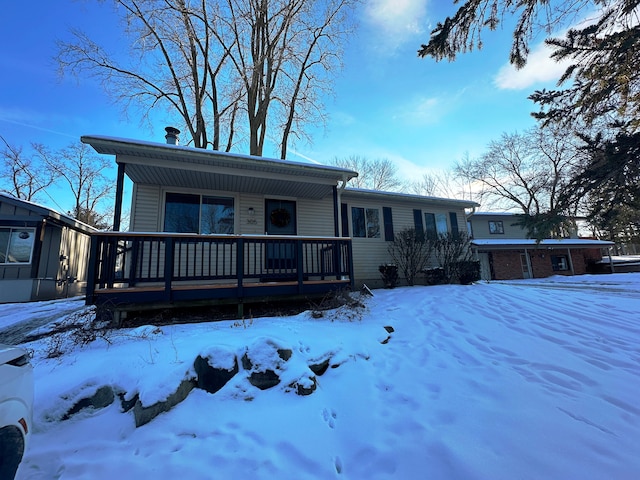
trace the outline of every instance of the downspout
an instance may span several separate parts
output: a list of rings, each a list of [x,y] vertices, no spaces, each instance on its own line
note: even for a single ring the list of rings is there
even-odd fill
[[[611,273],[615,273],[615,270],[612,258],[611,251],[611,247],[610,247],[607,249],[609,261]]]
[[[342,193],[346,188],[348,181],[347,176],[343,175],[340,186],[334,187],[334,208],[335,230],[335,236],[340,238],[343,234],[342,229],[343,218],[337,219],[341,214],[340,203],[341,205],[341,197]]]
[[[527,267],[530,280],[534,278],[529,253],[527,248],[524,249],[524,250]]]
[[[332,188],[333,193],[334,213],[334,237],[340,237],[339,216],[339,214],[338,189],[335,184]]]

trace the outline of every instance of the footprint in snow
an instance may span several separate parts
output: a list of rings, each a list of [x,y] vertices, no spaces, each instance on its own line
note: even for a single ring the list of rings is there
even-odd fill
[[[322,413],[324,421],[328,424],[328,425],[332,430],[335,426],[335,421],[337,417],[337,415],[335,411],[331,409],[332,410],[329,410],[325,408]]]

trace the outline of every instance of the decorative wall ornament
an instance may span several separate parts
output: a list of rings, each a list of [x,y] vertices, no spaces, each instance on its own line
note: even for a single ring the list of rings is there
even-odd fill
[[[291,216],[288,210],[283,208],[273,209],[270,215],[271,224],[277,227],[282,228],[287,226],[291,221]]]

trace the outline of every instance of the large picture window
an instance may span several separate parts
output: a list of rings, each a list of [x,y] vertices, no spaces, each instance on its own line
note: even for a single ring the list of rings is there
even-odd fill
[[[16,228],[0,227],[0,264],[26,264],[31,263],[35,236],[35,228]]]
[[[234,234],[234,198],[176,193],[166,193],[164,225],[165,232],[209,234]]]
[[[370,238],[380,238],[380,223],[379,210],[375,208],[352,207],[352,217],[353,237]]]

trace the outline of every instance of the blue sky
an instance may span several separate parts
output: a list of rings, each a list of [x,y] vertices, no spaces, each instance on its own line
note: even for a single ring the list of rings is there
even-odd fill
[[[329,118],[326,130],[312,131],[313,145],[299,144],[289,148],[289,159],[299,161],[305,158],[324,163],[335,157],[358,155],[370,158],[388,158],[396,163],[400,174],[406,179],[415,179],[430,170],[447,168],[467,153],[472,157],[479,156],[490,141],[505,132],[520,131],[535,125],[530,113],[535,107],[526,97],[536,89],[553,87],[560,74],[559,66],[549,60],[540,46],[542,38],[538,39],[528,66],[517,73],[507,65],[511,34],[508,29],[485,33],[483,50],[459,56],[453,63],[418,58],[416,51],[426,41],[433,26],[455,10],[452,2],[439,0],[370,0],[357,13],[358,29],[348,45],[344,59],[344,69],[336,81],[334,98],[325,99]],[[28,146],[32,141],[58,148],[78,140],[81,135],[96,134],[164,142],[164,126],[180,123],[163,113],[152,128],[141,126],[135,115],[125,118],[119,105],[114,105],[97,83],[90,79],[58,78],[55,61],[56,39],[68,38],[69,27],[81,28],[102,43],[118,38],[118,23],[108,7],[98,7],[95,2],[64,0],[9,3],[4,4],[0,25],[0,35],[3,47],[0,51],[0,134],[12,145]],[[273,145],[265,150],[265,156],[278,156],[278,149]]]

